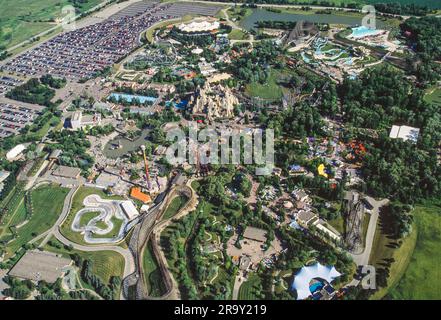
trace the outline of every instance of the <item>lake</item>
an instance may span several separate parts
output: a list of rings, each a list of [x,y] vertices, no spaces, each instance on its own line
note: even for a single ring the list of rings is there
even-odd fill
[[[303,14],[283,13],[279,13],[270,11],[263,9],[253,9],[253,13],[247,17],[241,22],[241,26],[248,30],[254,29],[256,22],[261,21],[308,21],[316,23],[342,24],[346,25],[351,26],[361,25],[362,18],[353,16],[340,15],[334,14]],[[377,27],[380,28],[384,26],[384,22],[377,19]]]
[[[145,129],[141,131],[141,135],[132,141],[123,137],[119,136],[112,140],[107,143],[104,148],[103,152],[106,157],[114,159],[118,158],[131,152],[139,150],[140,146],[147,142],[147,138],[150,132],[150,129]],[[122,147],[115,149],[114,147],[120,144]]]

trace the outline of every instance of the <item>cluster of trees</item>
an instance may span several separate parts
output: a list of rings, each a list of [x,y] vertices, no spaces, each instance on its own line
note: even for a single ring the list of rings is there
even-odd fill
[[[87,138],[85,133],[81,130],[75,132],[63,130],[64,131],[53,131],[49,133],[49,138],[57,142],[47,146],[49,152],[50,152],[56,149],[61,149],[63,152],[59,160],[62,165],[70,166],[74,167],[78,167],[86,171],[92,167],[94,160],[92,156],[87,153],[87,149],[91,146],[90,142]]]
[[[232,184],[235,189],[246,197],[249,197],[251,192],[252,184],[251,182],[246,175],[242,173],[238,173],[233,177]]]
[[[199,47],[206,47],[212,44],[215,40],[215,36],[211,34],[190,34],[184,33],[176,27],[173,27],[170,31],[169,36],[177,41],[181,42],[182,43],[191,44],[195,45]]]
[[[404,74],[389,66],[382,66],[375,68],[369,69],[362,73],[358,79],[354,80],[346,78],[342,84],[338,89],[342,104],[342,109],[345,121],[357,127],[377,129],[389,127],[393,124],[400,123],[405,123],[419,127],[426,121],[423,117],[429,107],[422,99],[424,91],[414,87],[414,85],[404,78]]]
[[[412,230],[413,217],[412,210],[413,210],[412,206],[393,201],[386,206],[382,208],[382,214],[387,217],[390,221],[390,223],[386,224],[390,229],[389,232],[394,238],[398,239],[403,238],[410,234]]]
[[[93,136],[98,136],[107,135],[114,131],[114,127],[110,124],[107,124],[103,126],[96,126],[89,128],[87,134]]]
[[[232,61],[231,65],[229,66],[230,70],[237,78],[246,82],[254,82],[265,83],[269,76],[269,72],[270,64],[271,66],[282,62],[276,59],[281,53],[281,48],[273,43],[272,41],[262,41],[256,45],[252,51],[248,52],[246,48],[234,47],[236,49],[242,50],[241,56]]]
[[[441,168],[437,163],[437,151],[435,148],[431,149],[424,149],[398,139],[391,139],[387,136],[383,135],[376,140],[366,145],[367,151],[363,164],[362,173],[366,182],[364,187],[370,194],[380,197],[390,197],[404,203],[413,203],[423,199],[438,195],[441,191]]]
[[[29,103],[37,104],[47,106],[52,106],[51,100],[55,95],[55,91],[46,85],[41,83],[38,79],[32,78],[27,82],[21,85],[14,88],[5,95],[11,99]]]
[[[83,261],[81,273],[81,277],[84,282],[93,287],[96,292],[102,297],[107,300],[113,300],[117,293],[121,284],[121,278],[117,276],[111,277],[109,285],[106,285],[99,277],[92,273],[92,262],[88,259]]]
[[[224,261],[219,262],[217,257],[204,252],[204,247],[207,243],[206,239],[207,235],[207,232],[213,232],[222,236],[222,240],[226,241],[227,237],[224,227],[220,224],[213,225],[208,218],[200,217],[197,221],[194,230],[194,237],[189,239],[188,244],[190,253],[192,257],[190,261],[190,266],[194,280],[197,284],[201,299],[208,299],[223,300],[228,299],[231,292],[231,283],[229,279],[233,278],[237,269],[224,251],[222,258]],[[216,281],[213,285],[209,281],[215,277],[218,268],[225,268],[225,271],[228,273],[229,277],[222,278],[222,281]]]
[[[63,88],[66,84],[67,82],[66,78],[56,78],[51,75],[45,75],[41,77],[40,78],[40,82],[43,84],[47,85],[52,88],[57,89]]]
[[[53,283],[49,283],[43,280],[39,281],[37,287],[38,292],[39,290],[39,294],[40,295],[36,296],[36,300],[62,300],[67,298],[68,296],[65,290],[63,289],[62,284],[62,279],[60,278]]]
[[[402,31],[416,51],[420,60],[419,63],[413,64],[416,75],[422,80],[432,82],[440,79],[441,69],[441,65],[434,60],[441,61],[441,39],[439,35],[441,34],[441,19],[431,16],[429,17],[416,18],[414,17],[408,19],[402,24],[400,26]]]
[[[175,228],[169,230],[168,232],[161,235],[161,246],[166,249],[165,254],[168,260],[172,265],[170,266],[179,285],[180,292],[183,299],[189,299],[193,300],[198,299],[198,292],[191,277],[190,276],[187,267],[187,260],[185,246],[185,241],[182,239],[187,239],[191,232],[197,216],[196,212],[193,212],[185,217],[175,224]]]
[[[3,278],[3,281],[10,287],[3,290],[3,295],[11,297],[15,299],[22,300],[27,299],[35,289],[35,285],[32,281],[28,280],[21,280],[8,275]]]
[[[390,2],[388,3],[378,3],[374,4],[375,9],[379,11],[379,12],[398,15],[405,15],[424,16],[432,11],[426,6],[419,5],[413,4],[404,4],[397,2]]]

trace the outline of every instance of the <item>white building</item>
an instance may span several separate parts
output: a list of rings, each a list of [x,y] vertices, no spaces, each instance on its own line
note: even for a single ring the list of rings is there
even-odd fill
[[[178,29],[184,32],[190,33],[201,32],[207,32],[219,29],[220,25],[221,24],[217,21],[211,22],[207,21],[203,20],[205,21],[194,21],[190,23],[186,24],[179,24]]]
[[[124,201],[122,201],[120,205],[124,213],[130,221],[131,220],[132,220],[138,216],[139,216],[139,213],[132,201],[128,200]]]
[[[75,111],[72,115],[70,119],[70,126],[72,130],[76,130],[89,126],[93,126],[100,125],[101,121],[101,116],[100,114],[88,115],[83,116],[83,115],[81,111]]]
[[[6,155],[6,159],[9,161],[13,161],[17,159],[22,153],[26,148],[26,146],[22,144],[20,144],[16,146],[9,151],[8,151]]]
[[[402,140],[406,141],[410,140],[410,142],[415,143],[417,142],[419,135],[419,133],[420,129],[404,125],[402,126],[393,125],[391,130],[390,133],[389,137],[394,139],[399,138],[404,139]]]

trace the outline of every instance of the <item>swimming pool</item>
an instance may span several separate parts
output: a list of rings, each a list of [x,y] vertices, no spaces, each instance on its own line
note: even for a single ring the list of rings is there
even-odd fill
[[[378,34],[382,32],[382,30],[378,30],[373,28],[369,28],[365,26],[361,26],[353,28],[352,29],[352,33],[350,36],[350,37],[355,38],[361,38],[367,36],[372,36]]]
[[[312,285],[311,284],[309,288],[311,293],[313,293],[323,288],[324,284],[322,282],[318,281],[316,283],[315,281]]]
[[[153,103],[158,99],[154,97],[135,95],[119,93],[113,93],[108,96],[114,98],[118,101],[120,101],[124,100],[130,103],[133,100],[137,99],[142,104],[148,101]]]

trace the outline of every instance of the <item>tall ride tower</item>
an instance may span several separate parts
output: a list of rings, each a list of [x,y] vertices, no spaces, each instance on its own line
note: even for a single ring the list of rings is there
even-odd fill
[[[148,162],[146,155],[146,149],[145,145],[141,145],[141,148],[143,152],[144,162],[145,166],[145,170],[146,178],[149,191],[151,189],[151,185],[149,173]]]

